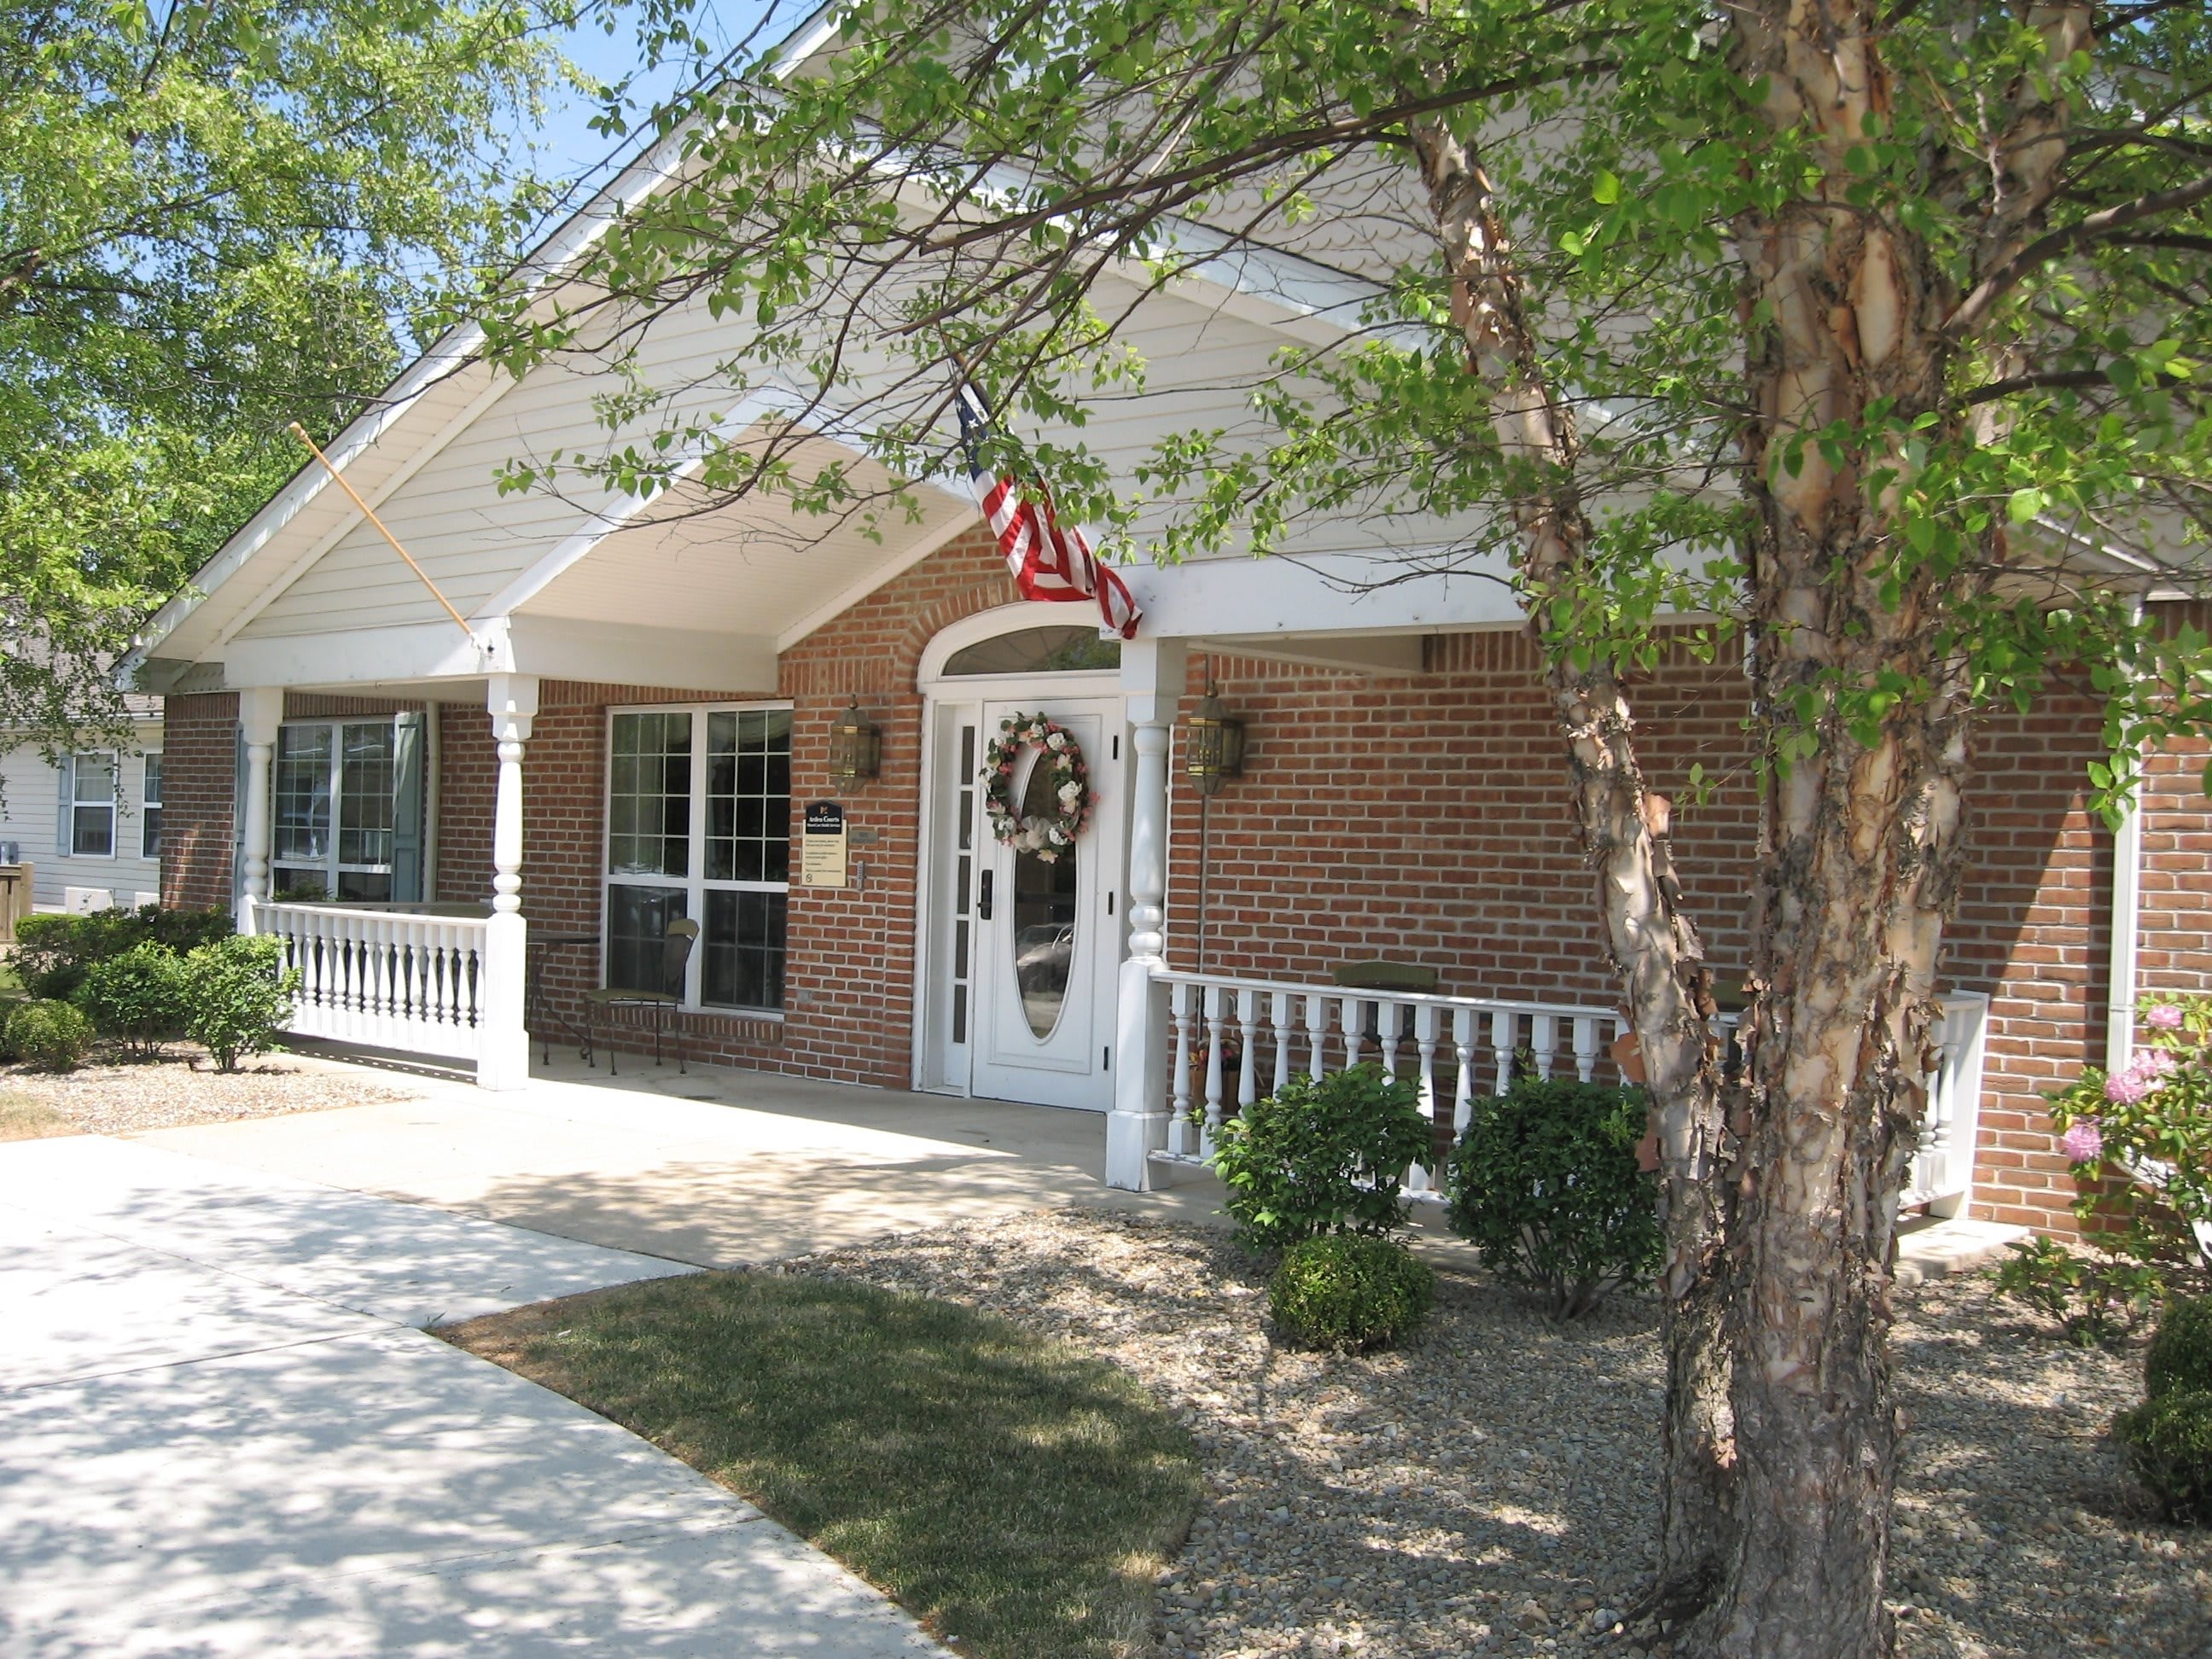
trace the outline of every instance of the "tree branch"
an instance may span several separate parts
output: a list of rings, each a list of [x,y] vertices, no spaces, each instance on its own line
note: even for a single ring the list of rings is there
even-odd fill
[[[2116,204],[2034,240],[1984,277],[1959,306],[1944,326],[1944,334],[1955,340],[1963,338],[1981,324],[2001,299],[2029,274],[2048,260],[2142,221],[2185,210],[2212,198],[2212,173],[2188,183]]]

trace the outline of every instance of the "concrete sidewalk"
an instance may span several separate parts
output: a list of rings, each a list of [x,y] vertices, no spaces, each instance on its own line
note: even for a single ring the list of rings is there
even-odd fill
[[[0,1146],[0,1651],[45,1659],[98,1655],[726,1655],[916,1659],[945,1652],[878,1594],[729,1493],[613,1424],[424,1334],[416,1324],[685,1270],[678,1265],[94,1136]]]
[[[1221,1188],[1208,1176],[1156,1194],[1118,1193],[1102,1185],[1105,1121],[1101,1114],[841,1085],[756,1072],[694,1066],[688,1076],[625,1056],[618,1079],[559,1054],[524,1090],[493,1095],[452,1076],[396,1072],[387,1079],[421,1089],[420,1098],[293,1115],[149,1132],[140,1142],[251,1169],[409,1200],[580,1240],[708,1266],[735,1266],[1008,1212],[1072,1203],[1093,1204],[1203,1221],[1218,1217]]]

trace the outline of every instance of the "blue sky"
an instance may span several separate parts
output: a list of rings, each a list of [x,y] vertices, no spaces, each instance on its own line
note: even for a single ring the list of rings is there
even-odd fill
[[[611,34],[595,22],[569,30],[561,39],[561,47],[571,61],[600,80],[612,84],[636,73],[640,77],[629,92],[635,119],[641,126],[653,103],[681,88],[688,66],[666,63],[644,72],[633,9],[625,4],[616,12],[617,27]],[[544,123],[528,136],[540,147],[538,171],[553,179],[575,178],[599,172],[618,150],[626,153],[630,145],[591,131],[588,124],[599,112],[596,103],[574,95],[553,100]],[[777,26],[763,33],[762,42],[785,32],[813,9],[786,0],[699,0],[691,15],[694,25],[718,50],[727,51],[757,29],[772,11]]]

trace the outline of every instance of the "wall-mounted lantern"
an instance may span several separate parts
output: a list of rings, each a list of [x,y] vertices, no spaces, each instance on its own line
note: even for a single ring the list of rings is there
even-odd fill
[[[1244,749],[1243,722],[1230,716],[1212,684],[1185,720],[1186,772],[1197,793],[1206,797],[1218,792],[1225,778],[1240,775]]]
[[[880,731],[860,708],[856,696],[832,726],[830,761],[831,773],[839,783],[848,786],[878,775],[881,754]]]

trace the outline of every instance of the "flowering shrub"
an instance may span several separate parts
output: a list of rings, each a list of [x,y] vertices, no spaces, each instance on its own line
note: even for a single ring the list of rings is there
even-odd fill
[[[2076,1200],[2076,1212],[2087,1221],[2102,1213],[2166,1233],[2181,1253],[2194,1256],[2199,1269],[2212,1269],[2212,997],[2146,1002],[2139,1012],[2144,1040],[2125,1067],[2108,1076],[2089,1068],[2076,1085],[2055,1097],[2052,1115],[2077,1177],[2089,1182],[2109,1170],[2126,1178],[2113,1193],[2087,1192]]]
[[[2095,1253],[2086,1256],[2041,1238],[2022,1246],[1998,1273],[1998,1288],[2062,1317],[2077,1340],[2105,1340],[2133,1325],[2185,1287],[2212,1284],[2212,998],[2148,1000],[2138,1012],[2142,1042],[2125,1066],[2110,1074],[2088,1067],[2075,1085],[2052,1097],[2052,1118],[2082,1189],[2074,1203]]]

